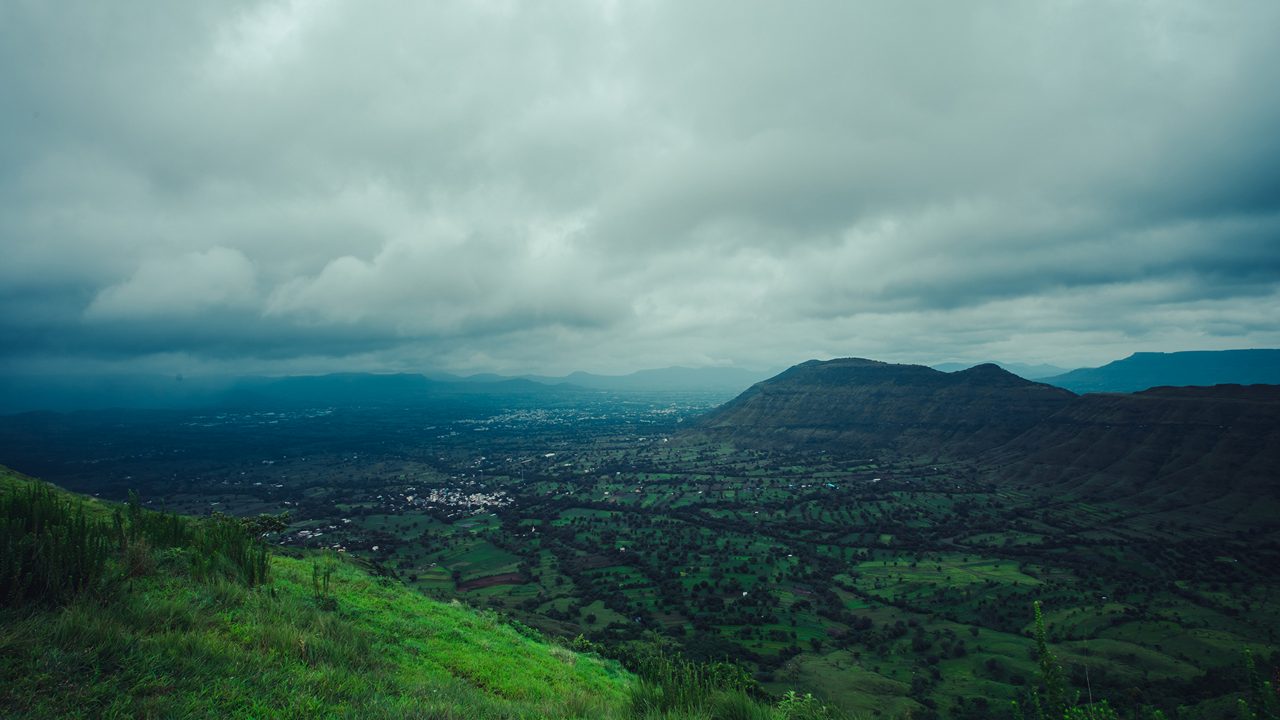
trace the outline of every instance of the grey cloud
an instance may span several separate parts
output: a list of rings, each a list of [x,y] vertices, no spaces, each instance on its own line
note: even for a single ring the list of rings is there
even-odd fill
[[[147,320],[172,317],[189,318],[227,310],[243,309],[254,305],[257,293],[255,271],[248,259],[236,250],[215,246],[207,251],[190,253],[177,258],[155,258],[145,260],[127,281],[106,288],[97,295],[84,312],[89,320]]]
[[[1126,4],[600,3],[341,3],[295,0],[193,6],[151,2],[0,7],[0,248],[0,360],[8,364],[181,361],[227,366],[549,371],[617,371],[675,363],[775,366],[812,356],[853,354],[917,361],[1002,358],[1070,364],[1103,361],[1134,351],[1280,344],[1274,320],[1280,263],[1280,96],[1271,91],[1280,8],[1268,2]]]

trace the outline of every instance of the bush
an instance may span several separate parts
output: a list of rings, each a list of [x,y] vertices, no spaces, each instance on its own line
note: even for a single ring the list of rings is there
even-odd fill
[[[31,482],[0,488],[0,607],[64,604],[85,590],[105,587],[116,578],[136,578],[152,573],[161,562],[171,569],[178,555],[186,555],[191,575],[204,580],[229,579],[251,586],[266,581],[269,567],[269,549],[254,530],[266,522],[262,517],[247,521],[219,514],[201,520],[143,509],[136,493],[130,493],[128,504],[113,510],[109,518],[81,498],[67,495],[43,483]]]
[[[102,580],[107,563],[117,548],[111,529],[103,522],[88,517],[83,503],[68,500],[46,485],[32,482],[24,486],[13,486],[0,493],[0,606],[18,606],[35,603],[58,604]]]

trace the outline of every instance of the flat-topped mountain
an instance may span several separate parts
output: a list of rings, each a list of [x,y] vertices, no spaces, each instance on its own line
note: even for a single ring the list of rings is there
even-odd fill
[[[886,450],[940,457],[964,456],[993,448],[1011,440],[1071,402],[1075,395],[1062,389],[1028,381],[989,363],[958,372],[946,373],[923,366],[893,364],[858,358],[845,359],[805,362],[756,385],[699,421],[699,430],[715,438],[768,446],[837,445],[849,450]]]
[[[1155,509],[1210,503],[1225,516],[1250,511],[1251,498],[1280,496],[1280,386],[1159,387],[1133,394],[1112,393],[1078,396],[1060,388],[1028,381],[990,364],[948,374],[925,367],[853,359],[805,362],[755,386],[701,419],[694,432],[744,447],[806,449],[971,461],[990,478],[1027,487],[1054,487],[1056,492],[1099,498],[1127,498]]]
[[[1280,349],[1248,349],[1220,351],[1188,351],[1167,353],[1141,352],[1097,368],[1084,368],[1051,377],[1040,378],[1044,382],[1080,393],[1093,392],[1134,392],[1160,386],[1210,386],[1224,384],[1280,384]]]

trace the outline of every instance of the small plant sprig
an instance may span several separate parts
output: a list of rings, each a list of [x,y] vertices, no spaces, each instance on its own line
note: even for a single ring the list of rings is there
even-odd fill
[[[776,706],[786,720],[826,720],[832,717],[830,709],[810,693],[800,694],[793,690],[788,690],[780,699]]]
[[[1238,700],[1237,710],[1241,720],[1280,720],[1280,695],[1273,683],[1263,678],[1257,667],[1252,652],[1248,649],[1243,650],[1245,679],[1247,686],[1247,695]]]
[[[320,604],[327,609],[332,609],[336,604],[330,593],[331,578],[336,566],[335,558],[326,550],[321,556],[312,562],[312,575],[313,595]]]

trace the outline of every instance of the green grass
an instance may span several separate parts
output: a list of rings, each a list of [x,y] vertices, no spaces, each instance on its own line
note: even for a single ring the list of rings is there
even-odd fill
[[[332,579],[332,606],[313,597],[310,559],[277,557],[272,560],[272,584],[251,589],[222,581],[204,584],[166,574],[144,578],[121,590],[106,604],[88,595],[57,611],[5,614],[0,645],[5,680],[0,700],[12,717],[312,717],[425,718],[622,717],[633,679],[618,665],[523,636],[495,616],[480,614],[463,606],[431,601],[391,582],[377,579],[346,563],[338,563]]]
[[[135,565],[123,554],[110,557],[96,583],[59,592],[57,603],[22,602],[0,609],[0,704],[5,718],[425,718],[466,720],[560,718],[753,718],[779,720],[829,717],[819,703],[793,698],[775,705],[752,695],[754,684],[739,669],[694,664],[661,651],[638,652],[640,677],[598,654],[574,651],[493,613],[429,599],[393,580],[374,576],[340,556],[303,552],[293,556],[271,555],[265,577],[209,572],[192,557],[209,549],[195,520],[179,519],[198,530],[166,547],[131,544]],[[76,518],[104,521],[118,508],[63,493],[0,469],[0,498],[24,492],[51,493]],[[147,524],[160,515],[138,510]]]

